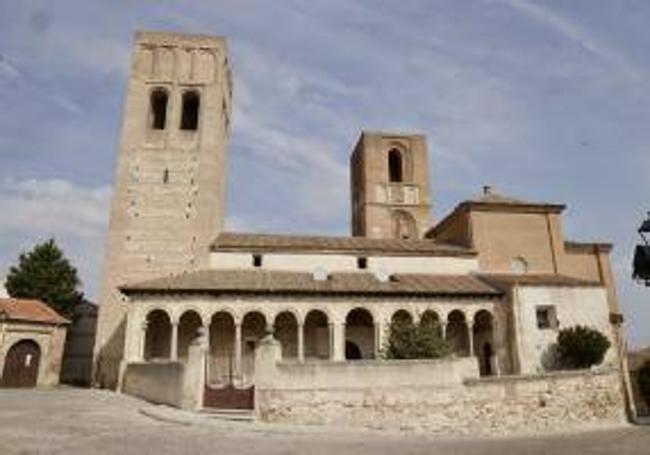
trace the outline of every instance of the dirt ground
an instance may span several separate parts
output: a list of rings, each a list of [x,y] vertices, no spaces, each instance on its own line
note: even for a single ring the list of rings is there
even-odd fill
[[[359,455],[406,454],[508,454],[650,454],[650,426],[627,426],[571,434],[487,439],[445,439],[417,434],[295,426],[280,426],[246,422],[227,422],[172,409],[162,409],[133,398],[106,391],[62,388],[49,390],[0,390],[0,455],[29,454],[192,454],[272,455],[277,454],[355,454]]]

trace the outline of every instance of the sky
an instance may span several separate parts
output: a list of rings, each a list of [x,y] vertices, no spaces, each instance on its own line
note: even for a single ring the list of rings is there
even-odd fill
[[[125,86],[134,30],[151,29],[227,36],[234,81],[234,109],[228,159],[227,228],[233,230],[344,235],[349,233],[348,159],[361,130],[385,130],[424,133],[428,141],[434,221],[440,219],[460,201],[477,195],[486,184],[503,194],[524,199],[567,204],[563,226],[567,239],[614,242],[612,259],[631,346],[650,345],[650,289],[631,281],[631,257],[639,238],[636,231],[650,206],[650,2],[610,0],[541,1],[523,0],[420,0],[398,1],[365,0],[185,1],[0,0],[0,235],[0,276],[34,243],[54,236],[80,271],[85,291],[92,300],[98,293]]]

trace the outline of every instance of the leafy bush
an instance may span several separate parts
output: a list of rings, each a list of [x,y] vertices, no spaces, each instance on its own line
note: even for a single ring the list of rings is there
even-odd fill
[[[430,321],[426,319],[417,324],[410,321],[400,320],[392,322],[388,329],[389,334],[382,350],[382,357],[386,359],[431,359],[440,358],[448,355],[449,351],[448,346],[441,336],[440,326],[434,321]]]
[[[557,351],[560,367],[566,369],[576,369],[589,368],[594,365],[602,363],[605,355],[611,344],[607,337],[597,330],[584,326],[576,326],[563,329],[559,332],[557,340]]]
[[[650,406],[650,359],[641,366],[637,372],[637,381],[639,389],[641,396],[648,406]]]

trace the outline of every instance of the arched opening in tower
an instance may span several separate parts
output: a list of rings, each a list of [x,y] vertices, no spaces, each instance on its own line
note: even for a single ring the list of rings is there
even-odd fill
[[[157,88],[152,91],[150,97],[150,128],[157,130],[161,130],[165,129],[166,123],[166,118],[168,99],[167,91],[161,88]]]
[[[396,149],[391,149],[388,156],[389,178],[389,182],[403,182],[403,162],[401,153]]]
[[[183,94],[182,105],[182,112],[180,129],[185,130],[197,130],[198,126],[199,109],[200,105],[200,99],[198,93],[194,91],[188,91]]]

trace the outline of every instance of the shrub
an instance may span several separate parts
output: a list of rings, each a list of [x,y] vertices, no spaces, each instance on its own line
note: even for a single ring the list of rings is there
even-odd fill
[[[563,329],[559,332],[557,340],[557,352],[560,367],[566,369],[574,369],[589,368],[594,365],[602,364],[605,354],[611,345],[607,337],[597,330],[584,326],[577,325],[569,328]]]
[[[440,358],[448,355],[449,351],[447,344],[442,338],[439,324],[433,321],[424,320],[417,324],[410,321],[399,320],[391,323],[388,329],[389,334],[382,350],[382,357],[386,359],[431,359]]]
[[[641,396],[648,406],[650,406],[650,359],[641,366],[637,372],[637,381],[639,389]]]

